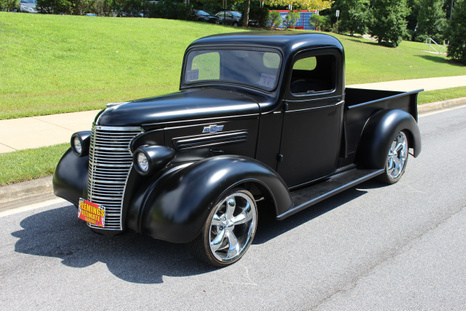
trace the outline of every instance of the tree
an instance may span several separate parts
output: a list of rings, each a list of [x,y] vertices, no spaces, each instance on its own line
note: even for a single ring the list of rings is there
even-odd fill
[[[452,10],[453,12],[452,4],[454,8],[454,6],[457,1],[458,0],[444,0],[444,3],[443,8],[446,13],[446,18],[451,19],[452,17]]]
[[[396,47],[401,43],[403,35],[406,33],[406,28],[407,24],[406,17],[409,13],[406,0],[372,0],[371,3],[370,14],[369,33],[378,39],[379,44],[384,43]]]
[[[443,34],[445,30],[445,13],[442,8],[444,3],[444,0],[420,0],[420,5],[418,17],[418,26],[416,32],[416,40],[423,41],[429,37],[433,38],[435,41],[440,42],[443,40]]]
[[[420,1],[422,0],[407,0],[407,4],[410,11],[406,19],[407,21],[407,31],[406,38],[409,40],[414,40],[415,38],[415,31],[417,30],[418,22],[418,18],[420,6]]]
[[[335,2],[334,8],[340,10],[340,14],[339,19],[340,19],[339,30],[343,32],[349,31],[352,36],[354,33],[365,34],[367,30],[369,4],[369,0],[341,0]]]
[[[243,27],[247,27],[249,23],[250,5],[250,0],[245,0],[244,11],[242,17],[242,21]]]
[[[3,10],[9,11],[12,10],[17,9],[19,6],[19,0],[0,0],[0,11]]]
[[[466,65],[466,21],[466,0],[459,0],[454,4],[453,10],[452,19],[448,21],[448,24],[446,32],[446,36],[450,43],[447,50],[448,57],[461,63]]]

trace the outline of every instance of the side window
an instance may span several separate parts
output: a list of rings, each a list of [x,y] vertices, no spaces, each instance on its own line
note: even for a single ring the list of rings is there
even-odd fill
[[[330,92],[334,90],[336,86],[336,59],[334,55],[319,55],[316,56],[301,58],[296,61],[293,66],[290,88],[290,90],[293,95],[300,95],[313,94],[323,92]]]
[[[210,52],[196,55],[192,60],[192,64],[191,69],[187,71],[186,75],[186,82],[197,80],[218,80],[220,77],[220,56],[218,52]]]

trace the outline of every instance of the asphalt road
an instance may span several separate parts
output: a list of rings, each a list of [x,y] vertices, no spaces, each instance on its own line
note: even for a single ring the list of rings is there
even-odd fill
[[[110,238],[93,234],[76,216],[76,209],[62,200],[0,212],[0,310],[120,310],[124,309],[137,310],[466,310],[466,107],[421,117],[420,122],[424,148],[419,158],[409,160],[407,172],[397,185],[381,186],[374,182],[368,182],[281,222],[270,220],[261,222],[254,243],[241,261],[225,269],[212,269],[195,261],[182,245],[174,245],[131,234]]]

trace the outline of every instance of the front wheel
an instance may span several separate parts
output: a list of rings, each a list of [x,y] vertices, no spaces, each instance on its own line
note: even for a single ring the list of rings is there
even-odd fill
[[[397,135],[392,142],[386,159],[385,168],[384,174],[380,176],[380,180],[388,184],[393,184],[399,181],[404,173],[407,165],[408,157],[408,142],[406,134],[402,131],[397,134]]]
[[[200,235],[189,245],[191,249],[197,258],[211,265],[221,267],[229,265],[241,259],[249,247],[255,235],[258,217],[257,206],[252,194],[246,190],[236,189],[220,199],[210,213]]]

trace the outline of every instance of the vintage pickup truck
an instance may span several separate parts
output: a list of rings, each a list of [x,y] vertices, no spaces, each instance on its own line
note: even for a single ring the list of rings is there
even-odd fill
[[[417,120],[417,91],[407,93],[345,88],[344,51],[342,44],[334,37],[322,34],[270,33],[261,32],[210,36],[195,41],[188,47],[184,57],[179,93],[109,105],[97,115],[90,131],[77,132],[71,136],[71,147],[63,156],[56,169],[53,181],[55,194],[78,206],[78,217],[86,221],[93,230],[105,234],[114,234],[130,230],[158,239],[176,243],[187,243],[199,259],[215,266],[224,266],[234,263],[244,255],[254,238],[259,217],[258,204],[262,213],[271,213],[281,220],[342,191],[375,177],[389,184],[397,182],[405,171],[409,152],[416,158],[422,149]]]

